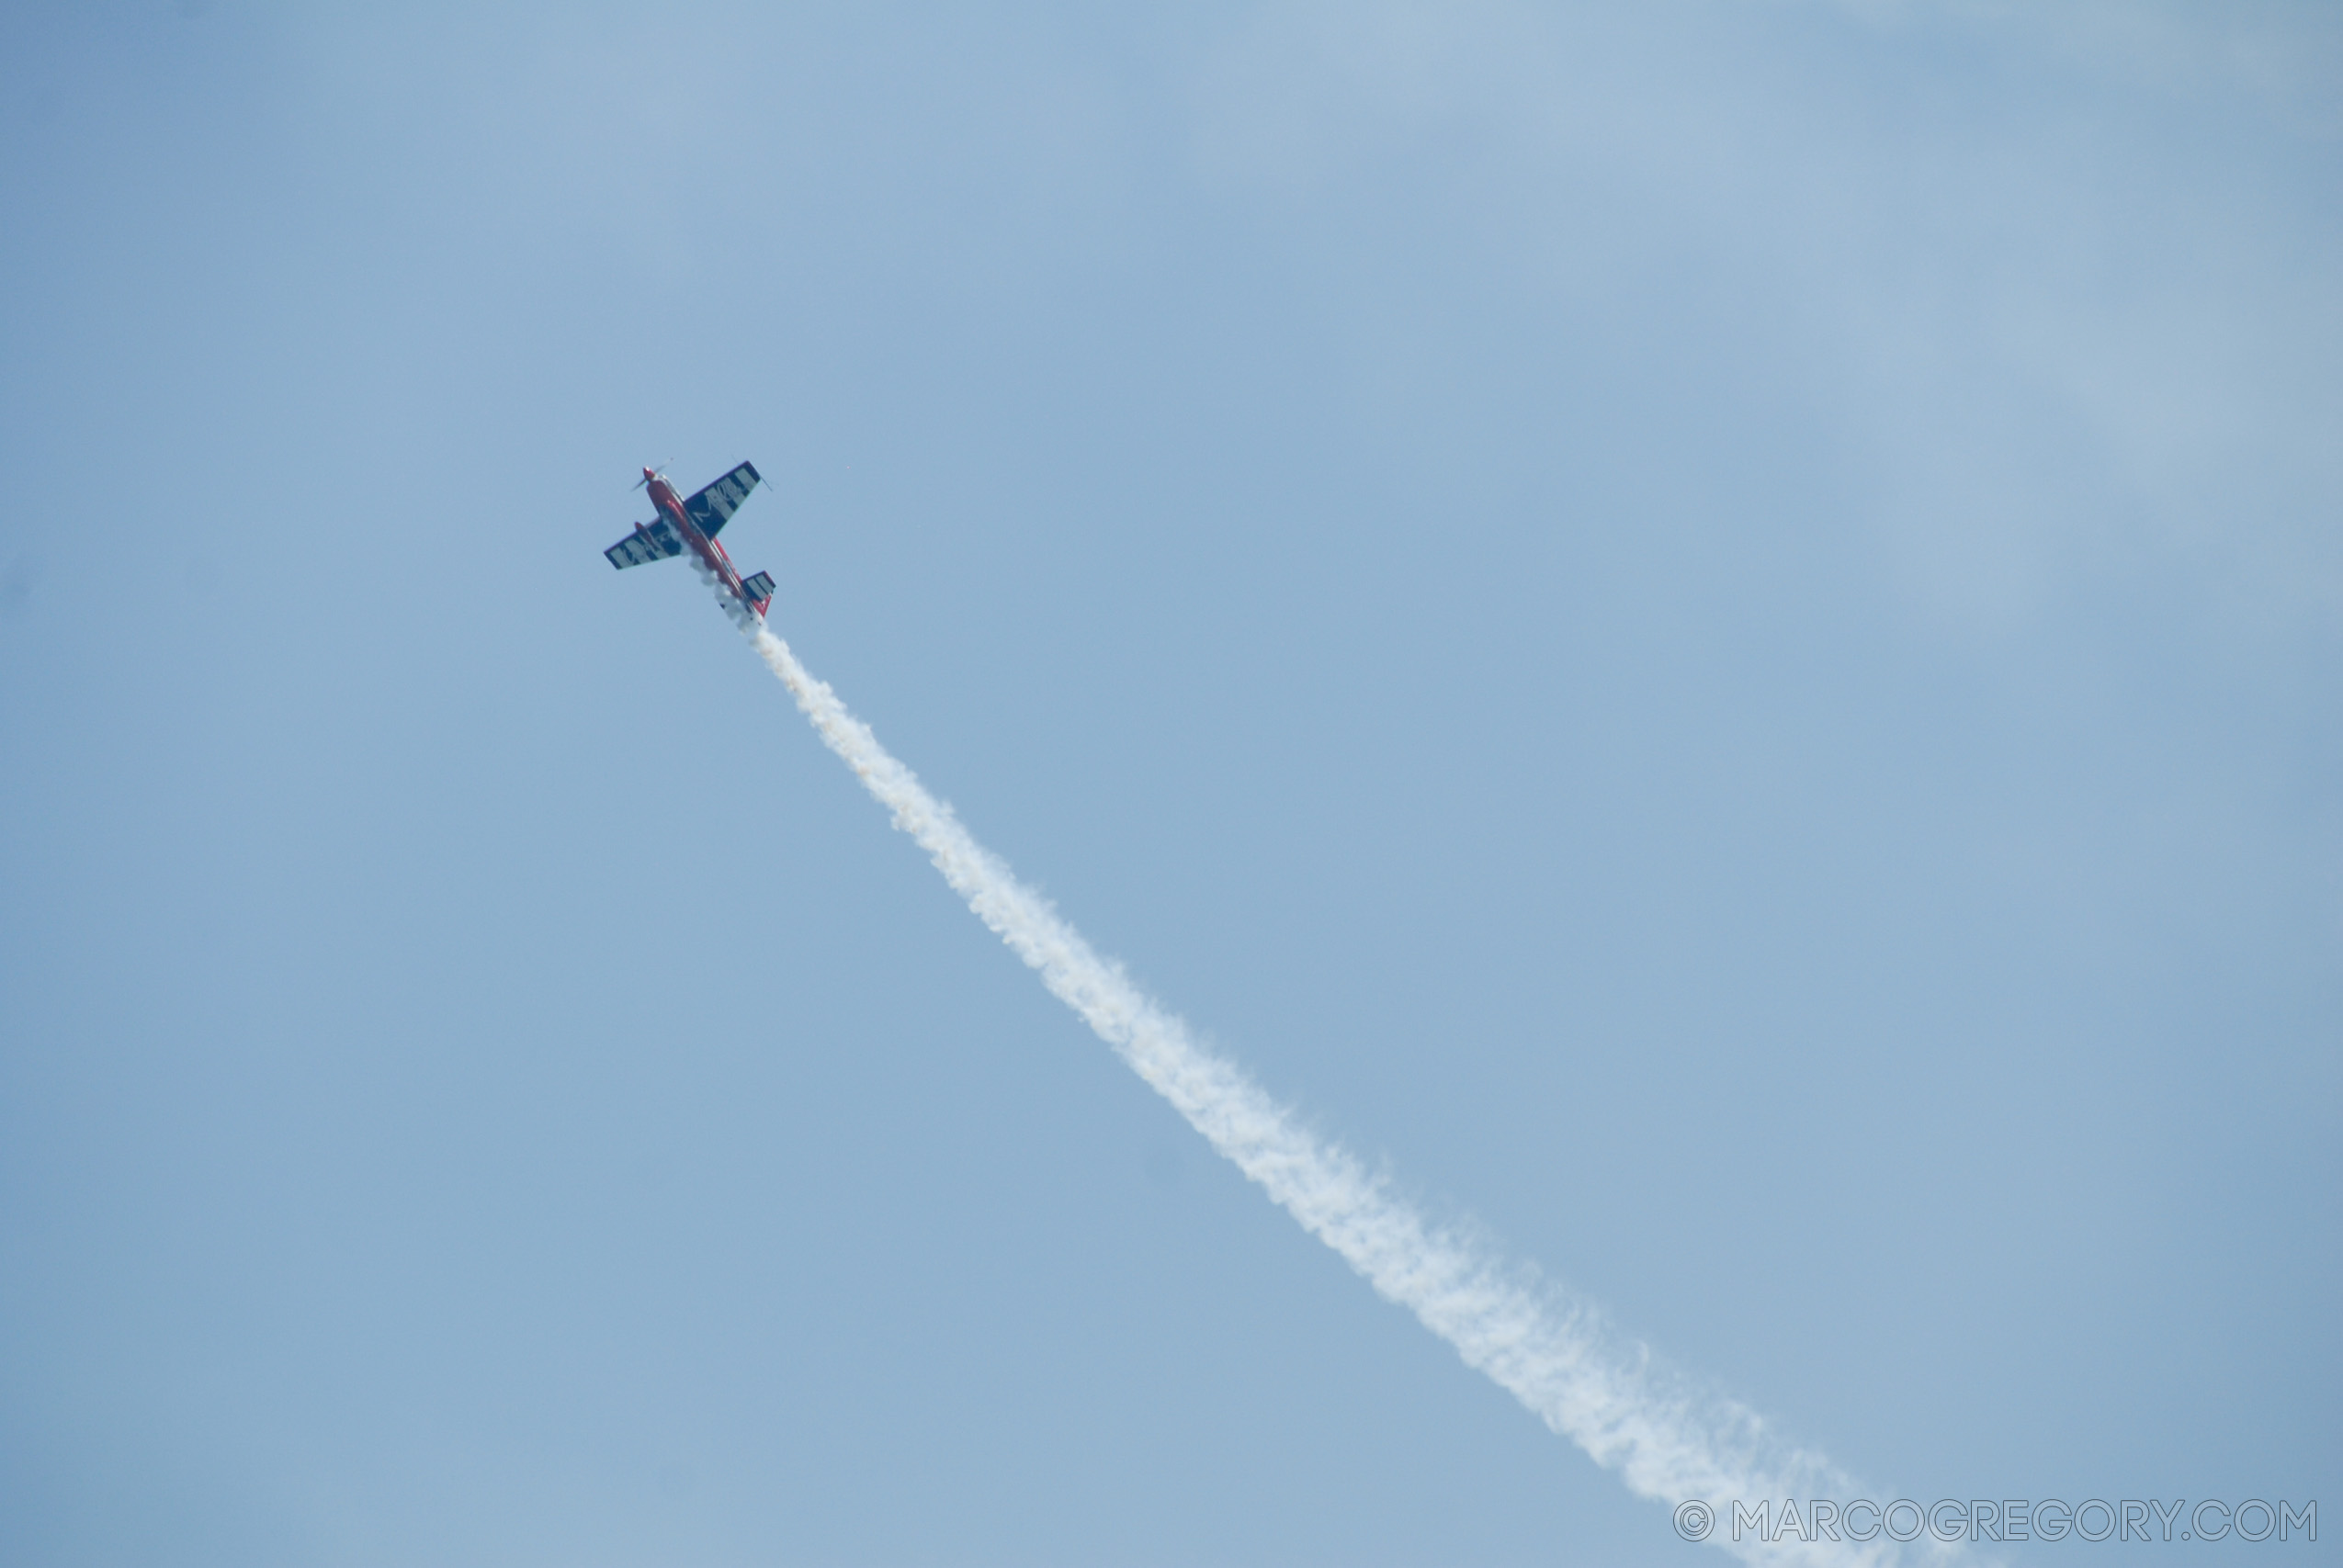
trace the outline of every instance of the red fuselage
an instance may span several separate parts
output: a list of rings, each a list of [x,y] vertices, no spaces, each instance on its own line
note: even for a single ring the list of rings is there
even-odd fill
[[[741,586],[741,574],[720,545],[699,531],[699,525],[692,521],[691,513],[684,510],[684,499],[663,477],[646,468],[642,471],[643,488],[651,492],[651,502],[684,538],[685,542],[741,603],[754,610],[756,603],[749,598],[748,590]]]

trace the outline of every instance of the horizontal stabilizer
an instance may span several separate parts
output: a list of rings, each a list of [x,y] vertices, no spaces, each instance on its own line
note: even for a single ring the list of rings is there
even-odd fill
[[[761,615],[774,595],[775,583],[767,572],[760,571],[743,581],[742,589]]]
[[[622,569],[679,555],[685,548],[679,531],[663,516],[651,523],[638,525],[635,531],[605,552],[615,568]]]

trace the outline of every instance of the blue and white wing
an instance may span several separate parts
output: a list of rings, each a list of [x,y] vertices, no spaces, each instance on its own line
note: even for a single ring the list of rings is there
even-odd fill
[[[760,480],[760,476],[752,463],[744,462],[684,502],[685,512],[707,537],[714,538]]]
[[[680,532],[662,515],[651,523],[638,525],[634,531],[605,552],[615,568],[623,569],[680,555],[685,549]]]

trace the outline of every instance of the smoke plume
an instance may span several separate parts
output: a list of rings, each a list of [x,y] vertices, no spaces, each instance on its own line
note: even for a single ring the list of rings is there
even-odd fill
[[[1753,1562],[1881,1568],[1921,1555],[1939,1563],[1956,1555],[1923,1537],[1918,1553],[1893,1541],[1728,1539],[1729,1500],[1856,1497],[1855,1484],[1816,1452],[1783,1442],[1747,1406],[1703,1393],[1638,1344],[1621,1339],[1594,1309],[1495,1255],[1476,1237],[1431,1223],[1350,1152],[1314,1134],[1237,1066],[1197,1045],[1182,1021],[1150,999],[981,844],[768,628],[744,615],[735,617],[828,746],[846,762],[984,922],[1220,1153],[1390,1300],[1407,1308],[1464,1358],[1643,1496],[1670,1505],[1705,1499],[1719,1515],[1711,1540]]]

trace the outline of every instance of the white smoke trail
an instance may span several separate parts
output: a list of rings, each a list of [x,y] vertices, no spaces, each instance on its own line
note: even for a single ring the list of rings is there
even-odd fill
[[[1751,1562],[1835,1568],[1885,1568],[1916,1555],[1891,1540],[1805,1542],[1794,1531],[1774,1541],[1729,1539],[1729,1500],[1855,1498],[1856,1485],[1818,1454],[1782,1443],[1747,1406],[1700,1393],[1641,1346],[1620,1342],[1590,1307],[1539,1282],[1534,1271],[1502,1262],[1468,1236],[1432,1225],[1346,1150],[1315,1136],[1235,1066],[1198,1047],[1181,1021],[1152,1001],[975,839],[822,682],[810,677],[784,641],[751,617],[734,616],[822,738],[924,851],[974,912],[1221,1154],[1367,1279],[1383,1296],[1409,1309],[1477,1368],[1644,1496],[1670,1504],[1702,1498],[1718,1511],[1713,1540]],[[1922,1537],[1927,1561],[1946,1563],[1957,1554]]]

